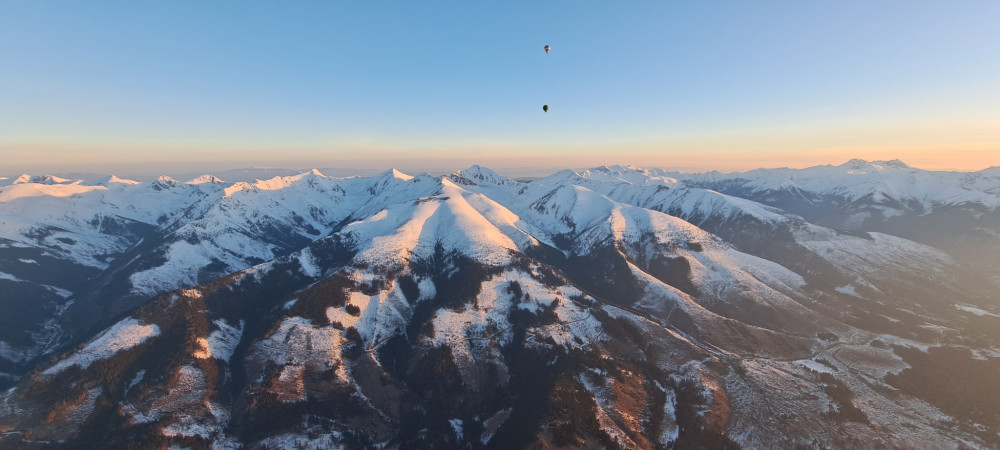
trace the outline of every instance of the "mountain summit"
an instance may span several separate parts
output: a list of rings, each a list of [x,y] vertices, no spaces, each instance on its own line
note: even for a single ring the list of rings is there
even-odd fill
[[[184,183],[165,177],[144,183],[113,179],[72,182],[30,177],[0,188],[0,278],[0,446],[286,448],[460,448],[916,447],[1000,446],[1000,333],[1000,264],[1000,186],[990,173],[927,172],[896,162],[852,161],[840,166],[691,175],[622,165],[562,172],[524,184],[480,165],[439,177],[390,171],[371,177],[331,178],[317,171],[230,184],[209,175]]]

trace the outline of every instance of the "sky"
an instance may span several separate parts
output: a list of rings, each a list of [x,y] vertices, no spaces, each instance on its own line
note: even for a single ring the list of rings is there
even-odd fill
[[[175,1],[171,2],[0,0],[0,174],[82,171],[122,174],[232,169],[244,167],[458,169],[477,163],[495,168],[588,167],[607,163],[687,170],[731,170],[840,164],[852,158],[901,160],[915,167],[942,170],[977,170],[1000,164],[1000,1],[849,0],[833,1],[513,1]]]

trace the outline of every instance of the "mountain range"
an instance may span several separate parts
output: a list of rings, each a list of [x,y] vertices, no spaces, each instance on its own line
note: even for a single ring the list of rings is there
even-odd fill
[[[0,397],[1,446],[287,448],[481,448],[997,447],[1000,443],[1000,218],[1000,167],[977,172],[927,172],[896,161],[853,161],[837,166],[693,174],[625,166],[605,166],[518,182],[479,165],[446,176],[409,175],[393,170],[369,177],[330,178],[318,170],[250,182],[226,182],[210,174],[183,182],[167,177],[141,183],[112,176],[91,180],[24,175],[0,183]]]

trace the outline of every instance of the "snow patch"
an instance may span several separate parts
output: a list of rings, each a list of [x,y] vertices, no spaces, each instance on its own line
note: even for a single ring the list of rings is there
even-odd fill
[[[836,291],[843,294],[853,296],[858,298],[862,298],[857,292],[853,285],[846,285],[844,286],[836,287],[835,290]]]
[[[483,432],[479,441],[485,446],[490,441],[497,431],[509,417],[513,409],[511,406],[494,414],[483,422]]]
[[[228,362],[240,341],[242,337],[243,330],[245,323],[240,319],[239,328],[231,326],[223,319],[218,319],[213,322],[219,329],[214,331],[206,338],[199,338],[198,341],[200,348],[195,351],[193,356],[200,359],[214,358]]]
[[[317,264],[316,260],[309,248],[306,248],[299,253],[298,260],[303,274],[310,277],[317,277],[322,275],[322,271]]]
[[[678,438],[680,429],[676,422],[676,405],[677,401],[676,394],[673,389],[667,389],[658,381],[654,380],[654,384],[666,395],[664,406],[664,416],[662,420],[662,430],[658,440],[661,445],[665,448],[671,447],[671,443],[675,442]]]
[[[126,393],[131,390],[131,389],[142,381],[146,373],[146,369],[144,369],[137,372],[136,374],[130,382],[125,391]]]
[[[982,317],[987,317],[1000,318],[1000,315],[999,315],[971,305],[956,304],[954,307],[959,310],[970,313]]]
[[[341,348],[345,341],[341,331],[331,326],[314,326],[310,320],[300,317],[290,317],[283,320],[275,331],[271,335],[255,344],[251,357],[259,361],[266,361],[279,365],[322,365],[326,370],[339,366],[338,375],[347,380],[346,375],[343,371],[340,354]],[[262,382],[265,373],[260,372],[258,382]]]
[[[268,437],[259,442],[260,448],[288,449],[315,450],[342,449],[348,448],[342,443],[343,437],[339,431],[324,430],[321,432],[302,434],[295,434],[289,433]]]
[[[817,372],[822,373],[834,374],[836,372],[829,367],[823,364],[811,359],[805,359],[803,360],[794,361],[798,364],[802,366]]]
[[[24,281],[20,279],[11,274],[6,273],[4,272],[0,272],[0,280],[6,280],[18,282]]]
[[[88,390],[82,402],[76,405],[71,406],[65,411],[63,416],[68,423],[77,424],[82,424],[94,411],[97,399],[103,393],[103,388],[99,386]]]
[[[629,438],[627,433],[614,421],[611,414],[621,415],[623,413],[615,408],[613,390],[608,385],[608,380],[602,373],[591,370],[578,375],[574,378],[591,394],[597,406],[593,412],[601,430],[603,431],[622,448],[637,448],[638,446]]]
[[[458,442],[461,442],[463,439],[463,421],[460,419],[450,419],[449,422],[455,435]]]
[[[74,365],[86,368],[95,361],[110,357],[120,351],[129,349],[138,345],[150,338],[160,335],[160,328],[155,324],[141,324],[138,319],[130,317],[123,320],[106,330],[80,350],[45,370],[43,374],[49,375],[57,373]]]
[[[160,430],[163,435],[169,437],[197,437],[224,442],[228,441],[222,430],[229,421],[230,417],[230,411],[221,405],[204,399],[206,384],[205,372],[193,365],[186,365],[179,369],[176,388],[172,389],[171,395],[175,396],[169,406],[151,414],[158,415],[161,411],[172,413],[173,420]]]
[[[426,300],[433,299],[436,295],[436,288],[434,283],[431,278],[421,278],[418,283],[419,292],[420,292],[419,300]]]
[[[55,286],[47,285],[41,285],[42,287],[59,296],[65,299],[67,299],[73,295],[72,292]],[[68,307],[68,304],[64,305]]]

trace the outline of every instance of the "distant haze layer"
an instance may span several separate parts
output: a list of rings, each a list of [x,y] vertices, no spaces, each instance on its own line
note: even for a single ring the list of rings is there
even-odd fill
[[[105,167],[87,166],[57,170],[0,170],[0,186],[14,182],[18,177],[27,174],[37,176],[52,175],[71,180],[91,180],[113,175],[144,181],[164,175],[183,181],[190,180],[209,173],[227,182],[250,181],[297,174],[316,168],[325,175],[334,177],[371,176],[395,168],[411,174],[427,173],[433,175],[449,174],[474,164],[488,165],[481,161],[474,161],[463,166],[454,161],[417,160],[398,160],[394,161],[347,161],[334,164],[318,162],[311,165],[290,164],[281,166],[262,165],[238,168],[221,163],[202,166],[180,164],[148,165],[143,167],[109,166]],[[741,172],[764,168],[786,168],[799,169],[828,166],[844,166],[862,158],[853,158],[844,161],[830,160],[814,164],[781,164],[777,161],[770,165],[748,166],[749,162],[736,159],[722,159],[709,163],[679,160],[674,164],[649,165],[645,167],[658,167],[665,170],[689,173],[719,172]],[[492,165],[497,171],[510,178],[540,178],[570,167],[581,169],[603,165],[619,165],[614,161],[589,165],[559,166],[557,161],[539,158],[536,165]],[[982,166],[960,167],[953,165],[939,166],[915,163],[911,160],[905,160],[905,166],[927,170],[972,172],[997,166]],[[900,161],[894,158],[875,160],[875,162]]]

